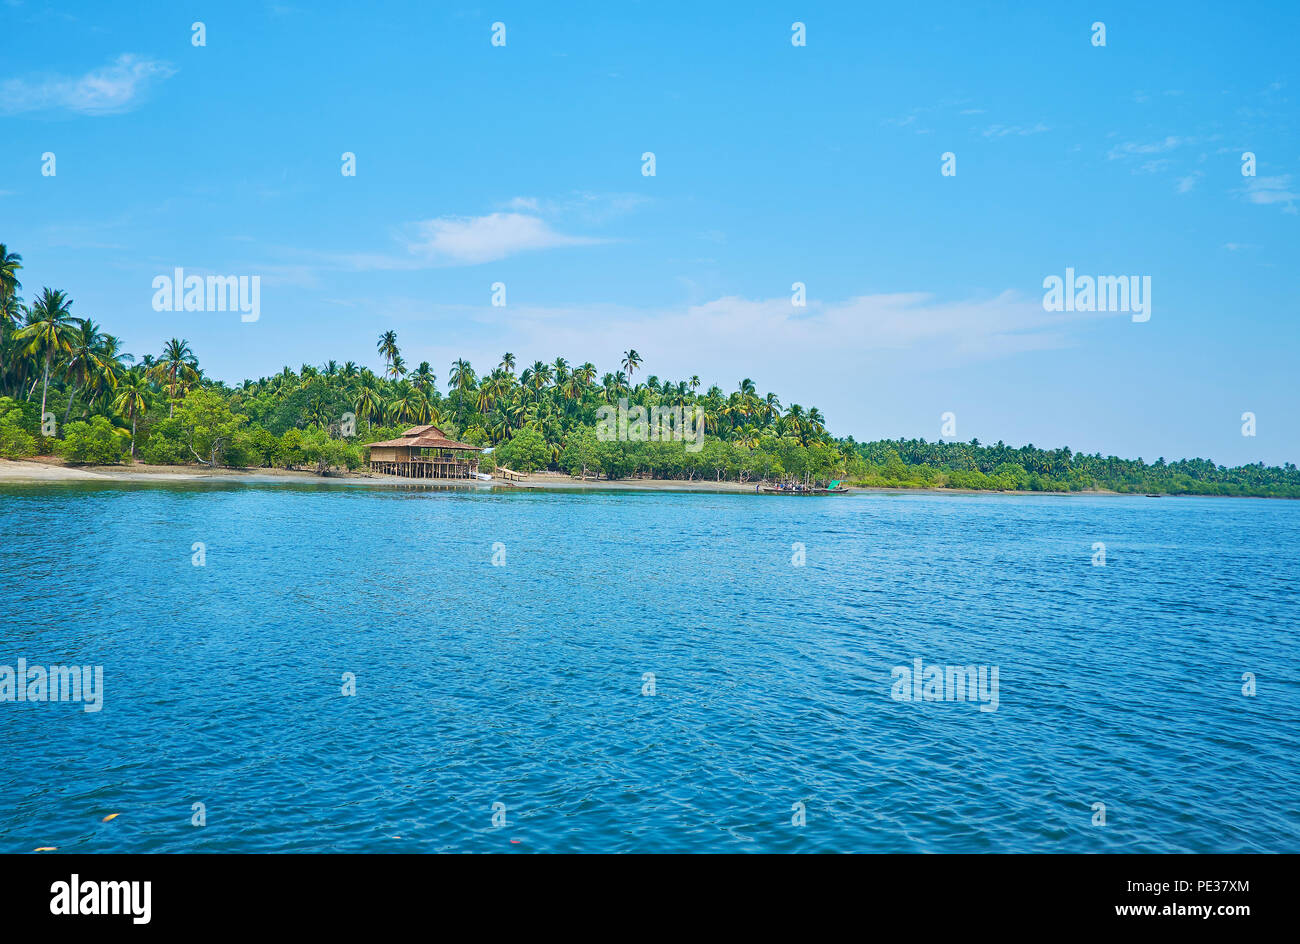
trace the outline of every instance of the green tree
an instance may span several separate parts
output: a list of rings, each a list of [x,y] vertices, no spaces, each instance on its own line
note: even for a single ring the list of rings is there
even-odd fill
[[[90,422],[80,421],[74,422],[65,427],[63,439],[55,443],[55,452],[67,462],[102,465],[120,463],[127,449],[125,432],[115,428],[104,416],[96,416]]]
[[[51,364],[54,357],[70,352],[73,333],[71,309],[72,301],[64,292],[46,287],[31,308],[32,322],[14,333],[15,338],[26,341],[25,353],[30,355],[43,354],[44,366],[41,412],[43,418],[46,412],[48,387]]]
[[[194,389],[186,396],[175,416],[178,421],[183,440],[191,454],[200,462],[210,466],[216,466],[225,447],[234,435],[247,421],[246,415],[234,415],[223,398],[215,392],[203,389]]]
[[[496,453],[499,463],[515,471],[529,473],[545,466],[549,463],[551,455],[550,448],[540,431],[535,426],[527,426],[515,434],[509,441],[497,448]]]

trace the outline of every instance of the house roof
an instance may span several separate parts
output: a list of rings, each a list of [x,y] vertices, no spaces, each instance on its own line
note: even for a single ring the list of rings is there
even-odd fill
[[[372,447],[402,447],[419,449],[426,448],[437,448],[464,451],[481,451],[481,447],[474,446],[451,440],[437,427],[432,425],[421,425],[408,428],[400,438],[368,444]]]

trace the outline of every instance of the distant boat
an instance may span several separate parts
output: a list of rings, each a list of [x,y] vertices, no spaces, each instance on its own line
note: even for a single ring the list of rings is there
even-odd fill
[[[773,485],[761,485],[756,487],[758,491],[768,494],[793,495],[832,495],[849,493],[851,489],[841,486],[841,480],[834,480],[825,488],[796,482]]]
[[[1163,497],[1159,494],[1145,494],[1147,495],[1144,497],[1155,498]]]

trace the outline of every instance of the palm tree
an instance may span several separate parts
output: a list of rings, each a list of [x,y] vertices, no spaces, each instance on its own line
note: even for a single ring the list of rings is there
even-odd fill
[[[427,397],[431,389],[436,384],[436,377],[428,361],[423,361],[418,366],[416,370],[410,378],[414,385]]]
[[[454,388],[462,392],[467,390],[474,385],[475,381],[474,373],[470,363],[462,358],[458,358],[453,364],[449,375],[449,379]]]
[[[822,435],[825,431],[825,422],[824,417],[819,408],[813,407],[809,409],[807,416],[808,425],[814,434],[818,436]]]
[[[186,340],[172,338],[164,346],[161,359],[153,365],[151,374],[166,390],[169,400],[169,417],[173,416],[175,403],[199,378],[197,360]],[[286,366],[282,375],[292,377],[290,369]]]
[[[624,351],[624,357],[622,363],[622,367],[629,379],[633,376],[636,369],[641,365],[642,361],[641,357],[635,349]]]
[[[310,402],[305,412],[309,425],[325,430],[329,425],[332,417],[329,405],[324,398],[319,397]]]
[[[402,380],[394,389],[395,399],[388,404],[387,412],[390,419],[400,422],[409,422],[416,417],[418,410],[417,392],[410,382]]]
[[[354,403],[354,408],[358,416],[366,420],[368,430],[373,427],[373,417],[382,413],[382,400],[379,393],[377,379],[372,375],[362,377],[358,386]]]
[[[14,338],[29,341],[23,351],[29,355],[44,352],[44,371],[41,416],[45,417],[48,389],[49,373],[52,359],[56,353],[65,353],[70,350],[72,337],[71,310],[72,301],[62,290],[51,290],[47,286],[31,308],[32,323],[15,332]]]
[[[484,377],[479,385],[475,406],[480,413],[487,414],[490,410],[494,401],[494,385],[491,377]]]
[[[0,242],[0,300],[11,297],[16,297],[21,288],[21,283],[17,278],[17,273],[22,267],[22,258],[20,254],[8,252],[6,244]]]
[[[512,353],[508,352],[503,355],[500,365],[507,373],[512,373],[516,365],[516,356]]]
[[[769,425],[779,416],[782,406],[776,394],[769,392],[766,396],[763,405],[763,409],[765,420]]]
[[[791,404],[786,411],[785,419],[787,420],[788,428],[792,429],[798,436],[801,442],[806,445],[806,416],[803,407],[798,404]]]
[[[531,368],[531,385],[539,394],[551,379],[552,375],[552,370],[551,365],[549,365],[539,360],[534,362]]]
[[[8,334],[13,327],[21,322],[22,316],[24,310],[19,298],[15,295],[7,295],[0,303],[0,396],[5,391],[5,374],[4,351],[9,343]]]
[[[68,403],[65,411],[64,424],[68,422],[78,388],[89,386],[96,375],[105,367],[99,360],[99,355],[105,336],[91,319],[78,319],[80,327],[73,329],[69,343],[68,359],[64,366],[64,372],[70,384],[68,392]]]
[[[391,361],[388,367],[387,372],[389,379],[395,381],[403,377],[407,372],[404,360],[399,353],[394,353]]]
[[[18,322],[21,315],[20,299],[18,293],[22,287],[16,273],[22,268],[20,254],[10,253],[5,244],[0,243],[0,384],[4,383],[4,365],[3,356],[6,332]]]
[[[149,395],[149,382],[143,368],[134,368],[127,371],[119,382],[112,408],[131,421],[131,459],[134,460],[135,454],[136,422],[139,416],[147,412]]]
[[[121,340],[112,335],[103,335],[97,354],[97,369],[91,379],[92,402],[105,397],[115,389],[128,367],[128,363],[134,361],[134,356],[120,350]]]
[[[385,359],[386,369],[398,355],[397,338],[395,331],[390,330],[384,332],[380,337],[377,346],[377,350]]]
[[[692,392],[696,391],[701,385],[701,381],[698,375],[692,375],[689,381],[689,385]]]

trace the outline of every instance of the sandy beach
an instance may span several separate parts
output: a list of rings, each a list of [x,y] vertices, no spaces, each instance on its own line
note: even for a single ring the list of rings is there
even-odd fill
[[[460,488],[531,490],[666,491],[755,494],[755,482],[665,479],[580,480],[563,473],[539,472],[525,476],[521,481],[508,483],[498,477],[488,481],[428,481],[367,473],[333,471],[324,477],[308,471],[273,468],[254,469],[210,468],[199,466],[156,466],[139,463],[115,466],[68,466],[52,456],[23,460],[0,460],[0,483],[130,482],[139,484],[152,482],[285,483],[389,486],[439,489]],[[973,489],[854,487],[853,492],[893,494],[997,495],[1008,494],[1113,496],[1121,493],[1103,490],[1089,490],[1081,492],[1003,492]]]
[[[633,479],[612,481],[580,480],[561,473],[535,473],[516,483],[508,483],[498,477],[488,481],[427,481],[361,472],[333,471],[324,477],[307,471],[272,468],[254,469],[211,468],[200,466],[156,466],[139,463],[115,466],[68,466],[49,456],[25,460],[0,460],[0,483],[125,482],[209,482],[345,484],[412,487],[454,488],[558,489],[752,492],[755,484],[731,482]]]

